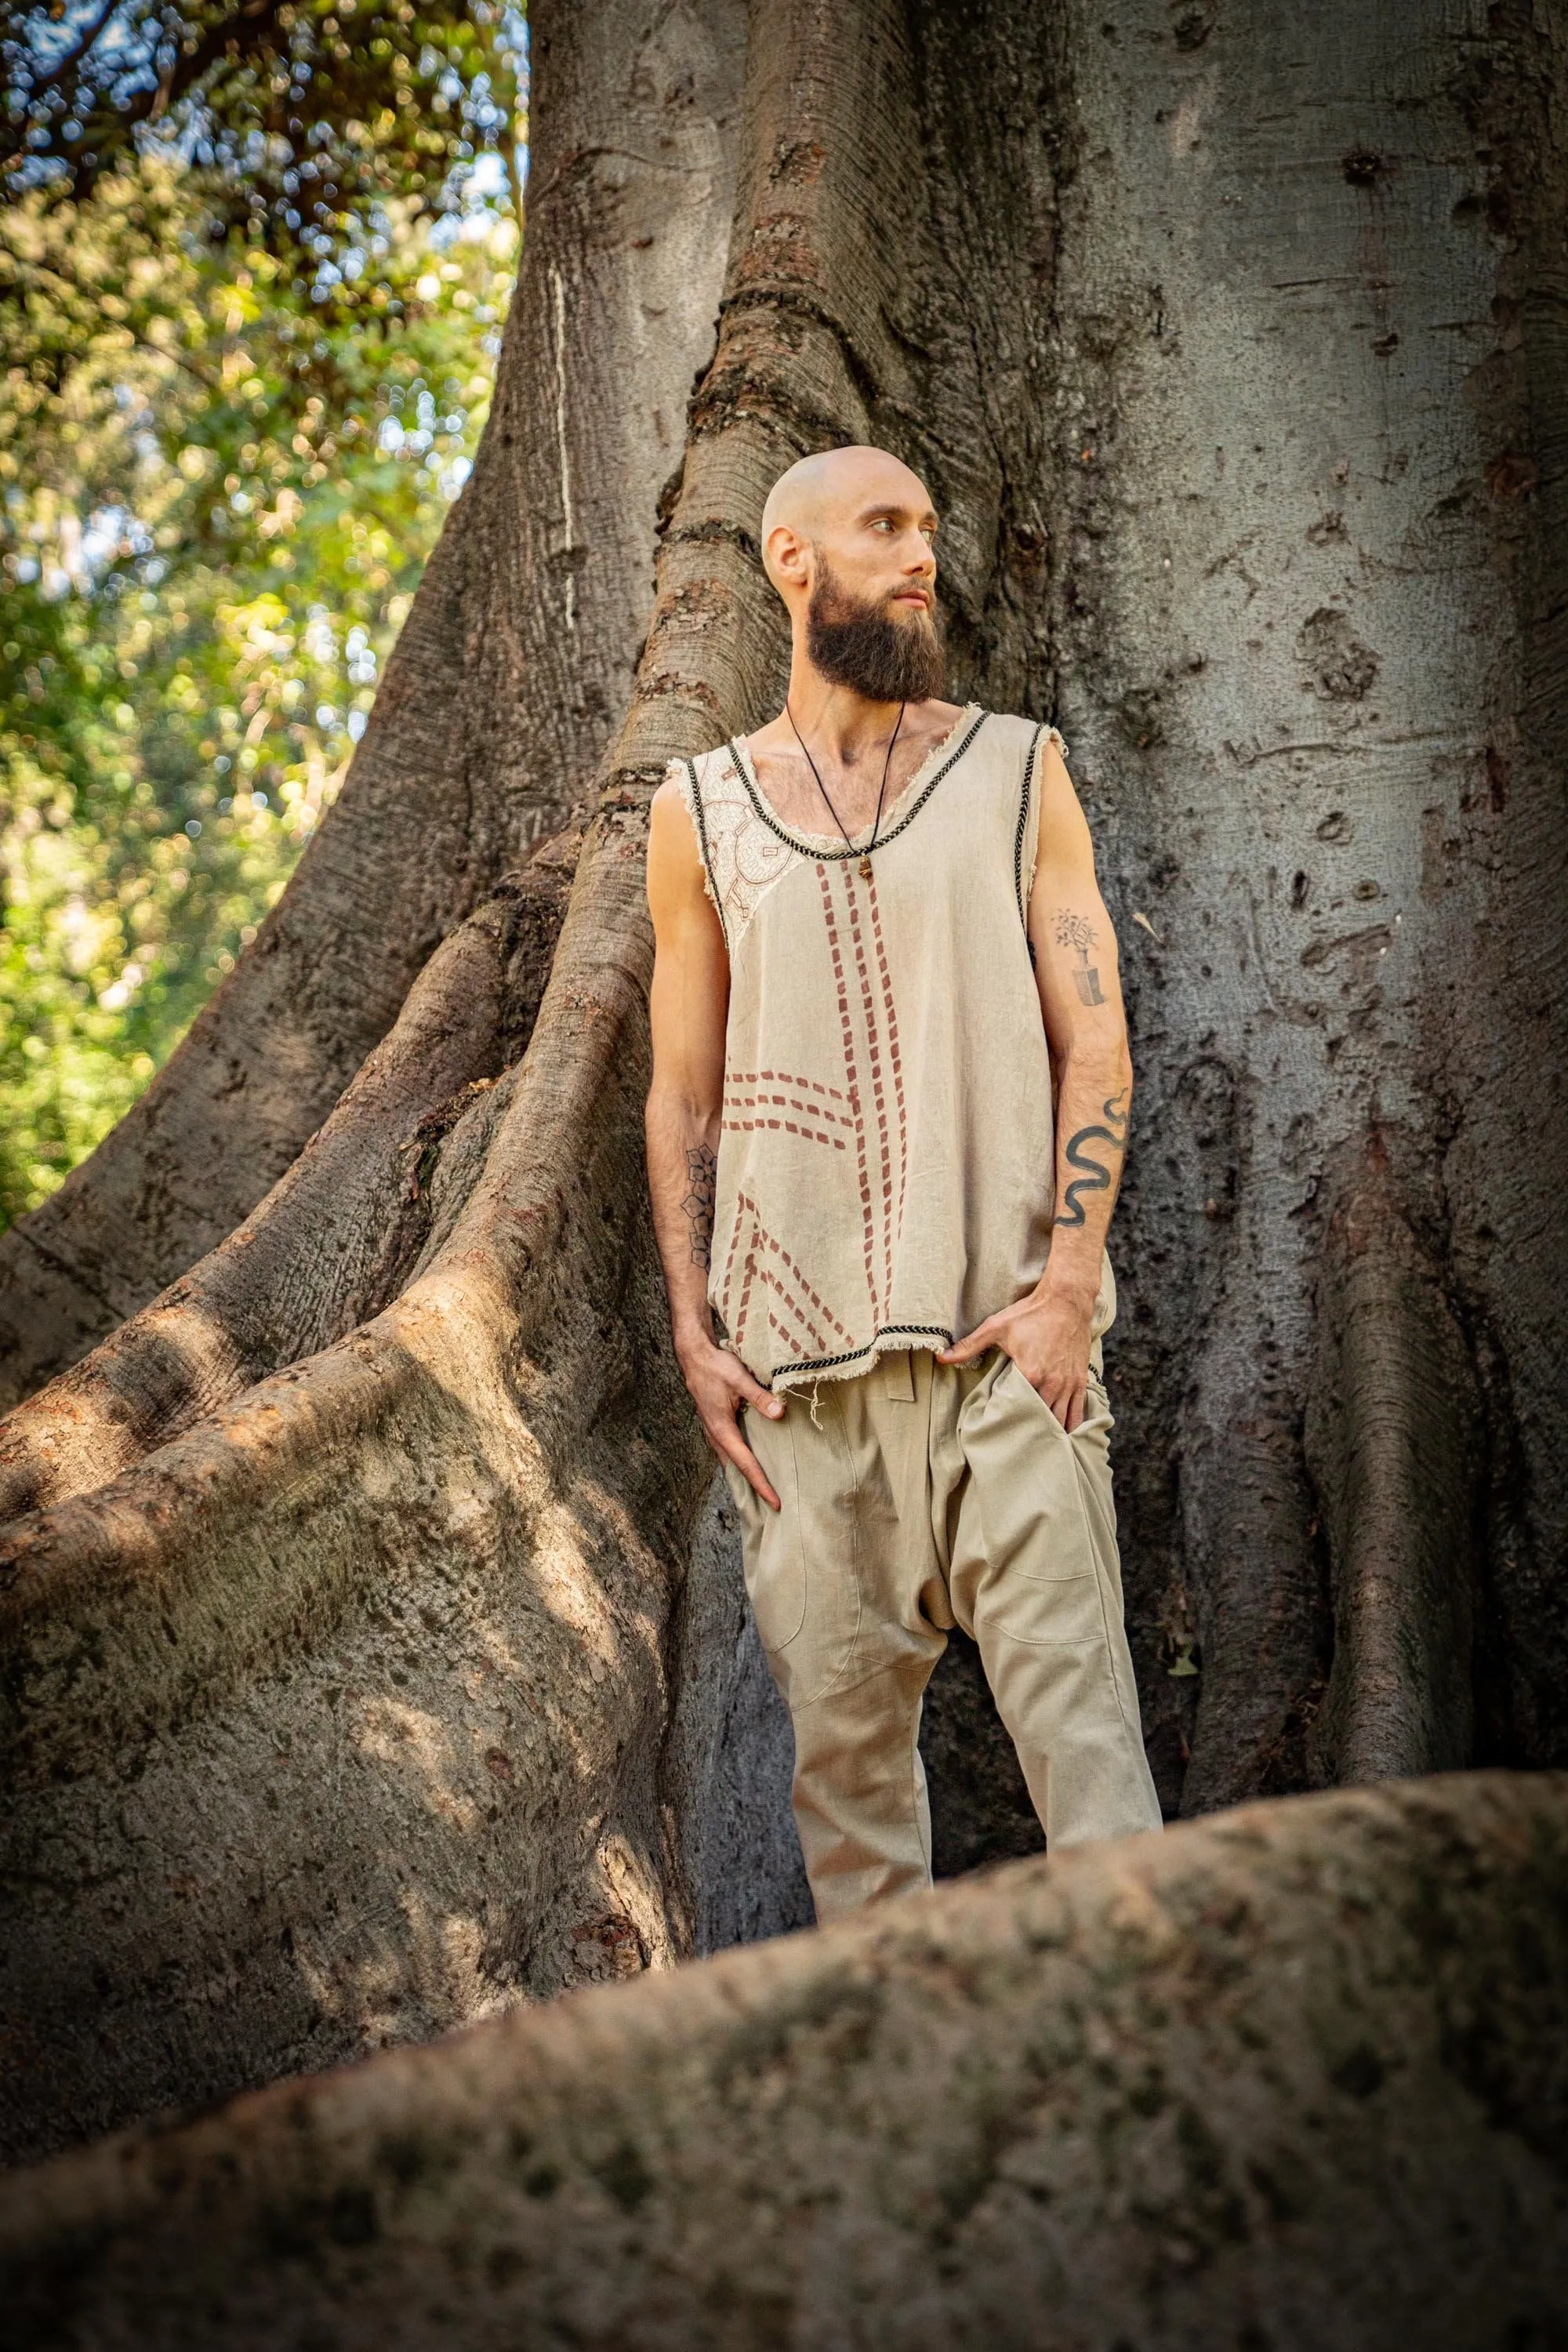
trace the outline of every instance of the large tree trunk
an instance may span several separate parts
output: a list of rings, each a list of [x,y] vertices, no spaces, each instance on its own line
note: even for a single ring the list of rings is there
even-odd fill
[[[0,1239],[0,1411],[52,1377],[227,1235],[293,1160],[396,1015],[432,950],[535,842],[580,805],[625,704],[646,625],[658,497],[679,465],[692,375],[709,361],[731,205],[744,24],[742,0],[596,0],[586,9],[533,9],[528,229],[487,434],[395,652],[345,785],[280,902],[174,1056],[102,1147],[37,1211]]]
[[[814,1936],[486,2026],[433,2052],[393,2053],[310,2085],[279,2085],[188,2129],[132,2137],[0,2186],[0,2286],[15,2352],[156,2345],[162,2352],[263,2352],[316,2344],[392,2352],[569,2345],[583,2352],[753,2352],[764,2345],[899,2352],[1212,2352],[1218,2346],[1328,2352],[1483,2352],[1560,2343],[1568,2301],[1568,1810],[1563,1780],[1498,1775],[1277,1803],[1008,1872]]]
[[[1074,13],[1074,173],[1063,194],[1057,592],[1061,717],[1089,801],[1126,949],[1141,1093],[1118,1255],[1132,1311],[1115,1355],[1141,1666],[1163,1785],[1190,1811],[1310,1781],[1563,1753],[1568,1494],[1563,1444],[1564,858],[1563,427],[1564,16],[1524,1],[1489,8],[1141,9]],[[1192,1640],[1202,1675],[1169,1678],[1177,1643]]]
[[[221,1190],[213,1255],[147,1305],[216,1230],[153,1264],[142,1239],[105,1315],[146,1309],[9,1423],[3,1466],[18,1518],[4,1539],[6,2144],[14,2155],[803,1917],[784,1800],[788,1740],[740,1604],[733,1534],[670,1360],[639,1157],[649,943],[641,885],[646,801],[666,758],[760,719],[778,687],[784,639],[754,537],[766,485],[805,448],[871,437],[922,469],[944,514],[942,581],[957,690],[1064,722],[1125,950],[1141,1088],[1117,1255],[1124,1322],[1110,1342],[1129,1606],[1154,1761],[1171,1813],[1344,1780],[1564,1754],[1563,1232],[1555,1061],[1564,924],[1562,254],[1568,86],[1563,21],[1528,7],[1253,9],[787,5],[624,7],[534,10],[539,123],[527,266],[485,456],[410,620],[410,661],[381,698],[363,819],[341,804],[363,901],[314,850],[294,889],[302,960],[331,976],[322,931],[353,907],[389,958],[373,1019],[329,996],[342,1060],[304,1055],[288,1149],[268,1159],[246,1103],[171,1066],[164,1100],[199,1106],[254,1187]],[[663,512],[653,618],[614,743],[588,684],[623,672],[646,614],[654,374],[626,375],[627,279],[568,276],[549,206],[568,184],[677,119],[700,153],[616,227],[686,255],[684,368],[711,329],[720,245],[700,250],[721,183],[736,188],[717,335]],[[964,1865],[1037,1837],[964,1647],[954,1644],[927,1712],[939,1853]],[[559,535],[605,409],[637,410],[604,478],[638,488],[568,562]],[[144,1124],[82,1174],[103,1226],[163,1177]],[[542,1003],[543,947],[577,845],[561,837],[497,886],[576,802],[593,807]],[[446,729],[468,747],[461,794],[422,751]],[[341,1092],[318,1141],[233,1231]]]

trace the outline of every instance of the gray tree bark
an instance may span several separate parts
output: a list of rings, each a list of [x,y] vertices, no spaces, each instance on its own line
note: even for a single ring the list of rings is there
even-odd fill
[[[1139,1665],[1157,1711],[1160,1775],[1188,1810],[1343,1776],[1562,1755],[1565,1496],[1561,1444],[1564,1222],[1553,1198],[1565,1160],[1561,1071],[1564,758],[1561,532],[1563,16],[1552,7],[1392,9],[1116,11],[1074,17],[1074,170],[1062,201],[1062,522],[1056,542],[1062,723],[1079,752],[1128,950],[1141,1091],[1120,1250],[1134,1304],[1115,1364],[1138,1555]]]
[[[740,1601],[733,1536],[671,1362],[639,1159],[650,944],[641,887],[646,802],[666,760],[759,719],[779,688],[784,637],[755,546],[765,488],[806,448],[873,438],[922,470],[943,514],[942,584],[956,691],[1062,721],[1124,950],[1140,1088],[1116,1255],[1124,1312],[1109,1347],[1128,1603],[1153,1763],[1171,1815],[1358,1779],[1564,1759],[1561,1004],[1564,935],[1563,244],[1568,25],[1542,1],[1391,10],[860,3],[626,7],[534,10],[540,123],[525,271],[485,453],[411,616],[408,665],[365,740],[376,792],[339,803],[387,973],[368,1027],[340,1005],[342,1066],[305,1058],[295,1147],[264,1168],[248,1105],[170,1066],[165,1099],[221,1121],[224,1163],[257,1173],[172,1265],[143,1255],[114,1337],[11,1418],[0,1455],[17,1517],[0,1540],[7,2153],[18,2159],[125,2122],[802,1921],[807,1914],[784,1804],[788,1739]],[[925,1736],[942,1866],[1014,1853],[1038,1837],[973,1664],[956,1643],[933,1686]],[[654,395],[627,307],[667,229],[687,308],[685,451],[650,525]],[[296,883],[299,980],[336,971],[352,889],[322,856]],[[630,152],[637,201],[593,215],[640,258],[570,274],[581,217],[563,194]],[[1362,1835],[1357,1822],[1436,1821],[1436,1796],[1268,1817],[1257,1852]],[[1455,1793],[1467,1853],[1562,1802],[1555,1782]],[[103,1228],[162,1177],[131,1129],[80,1179]],[[566,491],[598,450],[607,512],[588,532]],[[1411,1900],[1409,1982],[1452,1928]],[[644,133],[676,122],[693,168],[658,176]],[[1382,1913],[1333,1925],[1373,1974]],[[714,1999],[689,1974],[649,2000],[660,2019]],[[1504,1940],[1498,1997],[1528,2004],[1521,1939]],[[425,852],[421,813],[437,807],[458,848]],[[614,740],[605,699],[642,645]],[[974,1937],[1010,1934],[975,1892]],[[1242,1981],[1275,1963],[1240,1937]],[[547,938],[576,864],[542,999]],[[212,1036],[249,1034],[218,1002]]]

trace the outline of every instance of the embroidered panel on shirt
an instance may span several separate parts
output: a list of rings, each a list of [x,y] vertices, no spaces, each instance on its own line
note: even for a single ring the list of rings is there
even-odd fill
[[[711,754],[695,764],[698,780],[694,782],[691,768],[682,761],[677,772],[703,854],[708,891],[719,911],[730,953],[733,956],[763,898],[788,869],[795,853],[757,817],[733,761],[728,754]]]

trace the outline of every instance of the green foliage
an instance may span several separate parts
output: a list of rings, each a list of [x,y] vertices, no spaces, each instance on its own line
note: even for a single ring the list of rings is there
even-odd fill
[[[132,152],[165,152],[197,167],[218,233],[243,225],[279,253],[300,247],[307,257],[341,213],[360,214],[394,195],[415,207],[447,204],[478,154],[510,155],[516,79],[522,51],[521,18],[505,0],[468,0],[437,11],[405,0],[0,0],[0,59],[6,98],[0,110],[0,168],[13,191],[41,188],[80,200]]]
[[[154,153],[122,161],[81,205],[35,189],[0,217],[0,857],[6,905],[0,938],[0,1223],[37,1203],[129,1106],[260,922],[337,786],[383,664],[482,426],[518,234],[498,171],[468,190],[468,212],[431,216],[416,196],[333,216],[331,277],[303,280],[295,253],[235,232],[212,239],[211,176]]]

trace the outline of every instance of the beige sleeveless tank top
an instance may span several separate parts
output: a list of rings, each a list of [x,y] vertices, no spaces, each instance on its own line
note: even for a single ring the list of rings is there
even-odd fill
[[[1037,838],[1039,745],[1053,730],[969,706],[885,814],[868,877],[859,871],[864,841],[786,828],[762,793],[739,741],[671,768],[687,801],[728,948],[731,982],[710,1297],[730,1344],[757,1379],[775,1391],[865,1372],[884,1349],[943,1347],[1035,1286],[1048,1255],[1054,1182],[1051,1073],[1026,927]],[[1110,1322],[1115,1298],[1107,1260],[1093,1324],[1096,1336]]]

